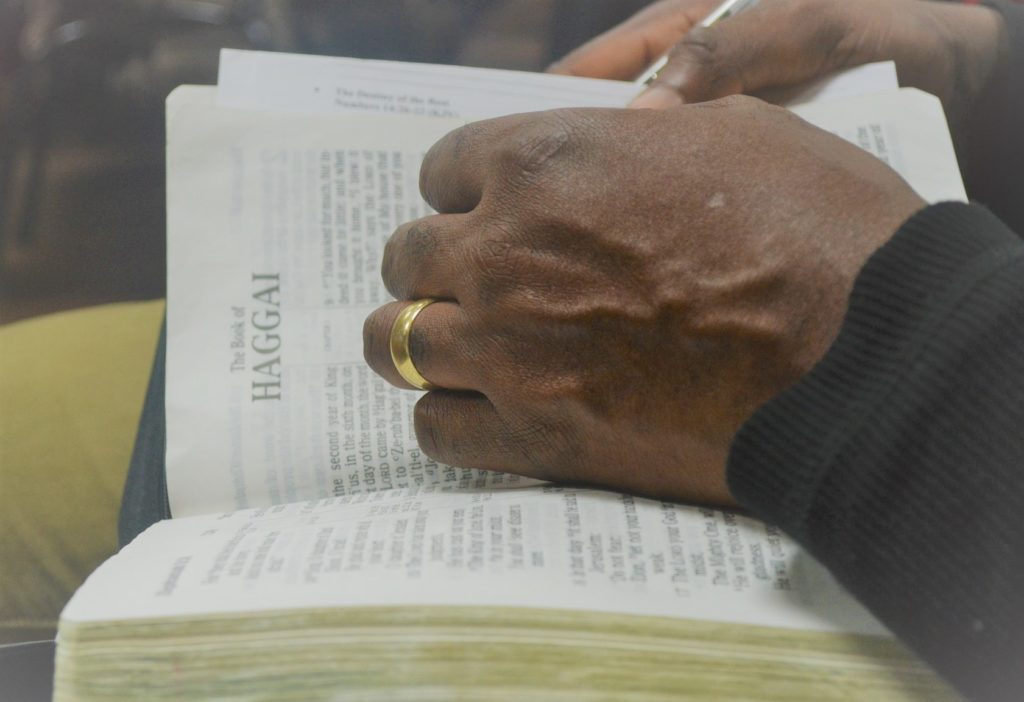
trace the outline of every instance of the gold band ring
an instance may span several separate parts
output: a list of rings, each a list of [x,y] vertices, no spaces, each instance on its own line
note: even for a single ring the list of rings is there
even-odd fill
[[[390,353],[395,367],[402,378],[411,385],[422,390],[431,390],[437,388],[421,374],[415,366],[412,359],[410,349],[410,336],[414,320],[423,309],[438,300],[431,298],[424,298],[407,305],[399,314],[393,324],[390,335]]]

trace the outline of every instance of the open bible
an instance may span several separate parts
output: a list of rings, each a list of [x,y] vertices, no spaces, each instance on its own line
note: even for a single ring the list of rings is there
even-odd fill
[[[436,464],[420,452],[412,430],[411,409],[419,394],[391,388],[362,362],[362,322],[368,312],[389,299],[378,276],[383,242],[400,223],[429,213],[418,192],[418,164],[434,140],[472,118],[563,106],[622,106],[636,89],[628,84],[511,72],[229,52],[223,57],[220,87],[179,87],[167,103],[168,179],[167,482],[173,518],[154,525],[94,572],[61,616],[55,685],[57,700],[248,698],[375,700],[943,699],[954,695],[830,578],[815,560],[773,527],[739,514]],[[948,133],[938,100],[915,90],[832,92],[836,86],[817,86],[814,99],[792,108],[802,117],[877,154],[929,200],[965,199]]]

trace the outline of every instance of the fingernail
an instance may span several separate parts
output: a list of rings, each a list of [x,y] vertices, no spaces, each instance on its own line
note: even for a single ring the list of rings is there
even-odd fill
[[[630,103],[629,107],[640,109],[666,109],[682,105],[683,101],[680,95],[673,90],[662,86],[655,86],[650,88],[641,94]]]

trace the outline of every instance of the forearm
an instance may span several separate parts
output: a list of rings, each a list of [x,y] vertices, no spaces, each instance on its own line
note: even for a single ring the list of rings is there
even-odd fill
[[[733,445],[729,468],[730,487],[739,501],[759,515],[782,526],[805,545],[890,628],[972,699],[1019,699],[1024,689],[1024,438],[1024,243],[980,208],[946,204],[919,212],[867,263],[855,287],[842,332],[822,362],[794,387],[760,409],[744,426]]]
[[[999,59],[989,85],[971,111],[965,131],[965,147],[960,155],[968,193],[972,199],[986,204],[1016,232],[1024,232],[1024,5],[1007,0],[986,0],[985,4],[1002,16],[1005,33],[1002,39]]]

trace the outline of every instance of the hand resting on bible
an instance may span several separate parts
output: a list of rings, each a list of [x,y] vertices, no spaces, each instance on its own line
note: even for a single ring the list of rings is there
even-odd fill
[[[411,299],[438,298],[416,317],[408,343],[415,366],[436,388],[416,405],[416,430],[421,446],[432,458],[459,466],[508,471],[545,479],[592,483],[659,497],[733,504],[724,473],[732,437],[757,407],[799,379],[822,357],[840,328],[852,283],[864,262],[924,202],[898,175],[873,156],[783,110],[749,97],[735,97],[666,111],[577,109],[518,115],[470,124],[449,134],[429,151],[421,172],[421,191],[438,214],[408,223],[394,233],[385,249],[382,277],[397,300],[374,311],[363,328],[367,362],[391,383],[406,387],[388,351],[392,324]]]

